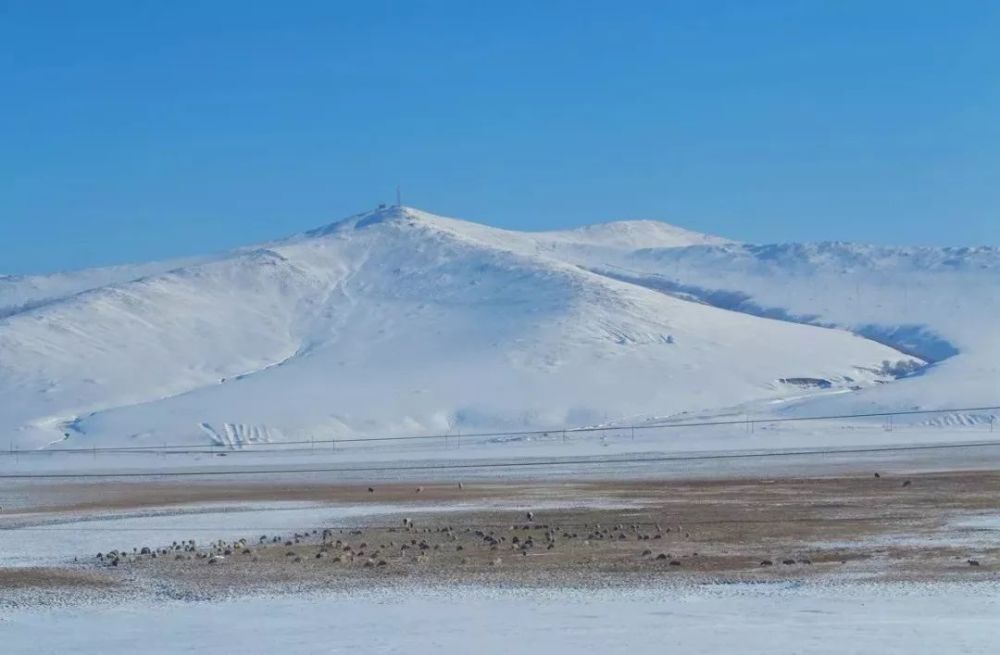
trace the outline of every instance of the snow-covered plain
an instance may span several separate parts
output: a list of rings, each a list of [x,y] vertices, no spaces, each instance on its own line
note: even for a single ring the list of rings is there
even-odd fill
[[[159,546],[163,544],[200,537],[202,541],[245,538],[262,531],[285,532],[303,530],[308,526],[341,524],[361,516],[372,516],[400,510],[390,506],[356,506],[334,507],[302,502],[273,502],[253,504],[199,504],[176,508],[164,508],[126,512],[111,512],[80,517],[52,517],[23,515],[18,518],[19,527],[11,527],[9,522],[0,524],[0,566],[10,567],[64,565],[81,556],[90,557],[97,553],[122,548],[123,538],[130,543]]]
[[[381,208],[290,238],[211,257],[39,277],[0,279],[0,395],[0,423],[14,448],[179,444],[217,444],[238,449],[256,443],[347,437],[567,427],[660,419],[753,414],[760,417],[881,409],[935,408],[994,404],[1000,348],[992,324],[1000,315],[1000,253],[995,249],[897,249],[838,244],[749,246],[647,220],[612,223],[562,232],[514,233],[406,208]],[[989,422],[989,411],[933,419],[963,424]],[[894,381],[927,361],[933,365]]]
[[[919,425],[927,419],[917,416],[910,425],[895,423],[891,432],[873,421],[850,423],[838,421],[774,424],[758,423],[750,433],[743,424],[691,429],[664,428],[625,430],[610,429],[564,435],[560,432],[522,436],[472,437],[455,435],[428,439],[368,443],[266,444],[224,452],[211,448],[91,453],[85,450],[0,451],[0,497],[4,506],[17,507],[17,498],[3,486],[22,484],[38,476],[59,478],[123,476],[126,480],[158,475],[227,476],[232,480],[288,479],[365,484],[375,481],[439,481],[532,479],[683,478],[726,478],[791,475],[822,475],[874,470],[921,471],[994,468],[1000,466],[1000,441],[987,425]]]
[[[561,499],[548,494],[543,498],[526,498],[520,503],[481,500],[443,504],[425,503],[393,504],[330,504],[314,502],[221,503],[201,503],[113,512],[94,512],[83,515],[69,514],[20,514],[0,520],[0,567],[56,566],[68,564],[81,557],[88,558],[95,554],[123,548],[123,539],[136,548],[146,545],[154,547],[195,538],[201,541],[253,539],[261,533],[289,533],[336,526],[347,527],[360,523],[394,525],[399,521],[386,519],[390,515],[419,513],[478,511],[500,508],[506,511],[543,510],[565,507],[628,508],[637,504],[626,500],[572,496]]]
[[[6,655],[58,653],[102,654],[141,651],[147,654],[196,652],[297,655],[311,653],[493,653],[530,652],[559,653],[734,653],[755,654],[994,653],[1000,632],[1000,588],[995,583],[967,584],[798,585],[778,584],[575,590],[514,590],[459,588],[383,589],[313,595],[242,598],[224,602],[163,602],[105,606],[18,610],[0,613],[0,642]]]

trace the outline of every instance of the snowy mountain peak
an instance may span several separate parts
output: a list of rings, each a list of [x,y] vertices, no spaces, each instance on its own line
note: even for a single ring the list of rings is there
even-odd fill
[[[623,220],[589,225],[561,232],[542,232],[538,235],[558,235],[565,239],[573,239],[595,245],[633,249],[683,247],[701,245],[722,245],[736,243],[731,240],[690,230],[660,221],[652,220]]]
[[[595,224],[566,230],[525,232],[503,229],[469,221],[446,217],[408,206],[380,206],[308,232],[304,236],[308,238],[342,235],[372,227],[394,229],[416,228],[422,231],[431,231],[490,247],[526,253],[607,250],[634,250],[646,248],[671,248],[706,245],[723,245],[736,243],[730,240],[696,232],[655,220],[626,220]]]
[[[396,206],[380,205],[375,209],[359,213],[307,232],[306,237],[318,237],[350,230],[361,229],[375,225],[394,222],[404,222],[415,218],[415,212],[406,206]]]
[[[231,445],[312,436],[571,426],[615,419],[759,407],[815,396],[822,402],[898,398],[908,406],[922,404],[935,380],[946,379],[953,389],[984,388],[1000,356],[989,336],[997,315],[993,253],[928,253],[915,258],[877,249],[748,246],[654,221],[622,221],[563,231],[519,232],[436,215],[410,207],[381,206],[303,234],[211,258],[0,282],[0,366],[0,426],[24,445],[43,445],[66,434],[74,442],[217,441]],[[976,263],[917,278],[905,263],[932,256]],[[923,364],[929,353],[938,362],[924,374],[893,382]]]

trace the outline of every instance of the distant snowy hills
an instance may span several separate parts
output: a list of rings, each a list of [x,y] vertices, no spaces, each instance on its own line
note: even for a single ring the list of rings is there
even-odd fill
[[[747,408],[756,412],[809,413],[834,409],[941,407],[995,402],[998,396],[1000,255],[997,249],[880,248],[848,244],[746,245],[652,221],[627,221],[558,232],[513,232],[433,215],[410,208],[381,208],[288,239],[209,257],[25,278],[0,278],[0,426],[18,447],[40,447],[65,438],[67,446],[214,442],[238,446],[260,441],[476,430],[562,427]]]

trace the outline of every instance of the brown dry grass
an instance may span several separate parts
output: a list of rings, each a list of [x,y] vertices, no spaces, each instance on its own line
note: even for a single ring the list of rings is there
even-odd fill
[[[231,591],[262,585],[309,587],[347,586],[407,580],[438,582],[509,582],[529,584],[561,584],[637,579],[768,580],[835,575],[904,579],[982,579],[1000,574],[1000,544],[972,545],[947,524],[958,513],[996,511],[1000,506],[1000,474],[987,471],[911,475],[912,484],[903,487],[903,478],[860,476],[763,480],[603,482],[568,484],[477,485],[460,490],[454,485],[426,485],[419,495],[413,485],[383,486],[370,495],[365,487],[309,487],[310,491],[333,501],[376,502],[419,500],[487,499],[517,505],[554,499],[577,499],[579,507],[537,511],[533,521],[513,510],[425,512],[413,507],[414,528],[404,528],[398,517],[382,517],[356,529],[338,529],[324,542],[321,534],[281,535],[281,543],[257,544],[259,535],[247,535],[249,555],[239,546],[217,564],[208,564],[208,552],[140,558],[121,563],[119,569],[193,586]],[[624,508],[593,508],[588,503],[610,500],[629,504]],[[981,563],[975,568],[967,563],[971,556]],[[278,493],[304,493],[283,487]],[[533,546],[521,548],[529,537]],[[191,489],[184,492],[205,499]]]
[[[89,570],[41,567],[26,567],[24,568],[0,568],[0,590],[25,589],[41,588],[46,589],[101,588],[109,588],[118,584],[115,580],[102,572]]]

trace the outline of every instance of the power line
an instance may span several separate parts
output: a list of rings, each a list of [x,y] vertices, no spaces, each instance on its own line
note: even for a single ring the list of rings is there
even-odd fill
[[[939,414],[995,411],[1000,410],[1000,405],[990,406],[919,410],[909,410],[814,416],[749,419],[745,417],[736,419],[677,423],[673,422],[646,423],[637,425],[591,426],[560,429],[556,428],[512,431],[478,432],[454,434],[435,434],[370,437],[354,437],[284,441],[272,443],[258,443],[240,444],[240,448],[233,448],[234,444],[165,444],[141,446],[123,446],[64,448],[0,451],[0,455],[13,456],[56,453],[82,454],[148,452],[170,454],[183,454],[201,452],[224,452],[228,454],[251,452],[290,450],[286,446],[322,445],[423,440],[492,438],[501,437],[549,436],[661,429],[673,429],[736,426],[744,426],[748,423],[765,425],[801,422]]]
[[[757,452],[733,452],[697,455],[672,455],[641,457],[599,458],[556,458],[524,461],[386,465],[372,466],[348,466],[301,468],[186,471],[161,471],[98,473],[28,473],[0,474],[0,479],[86,479],[206,477],[229,476],[295,474],[392,472],[445,470],[494,469],[631,464],[651,464],[668,462],[724,460],[800,456],[816,456],[892,452],[999,447],[1000,440],[991,441],[899,446],[889,446],[858,448],[793,450]]]

